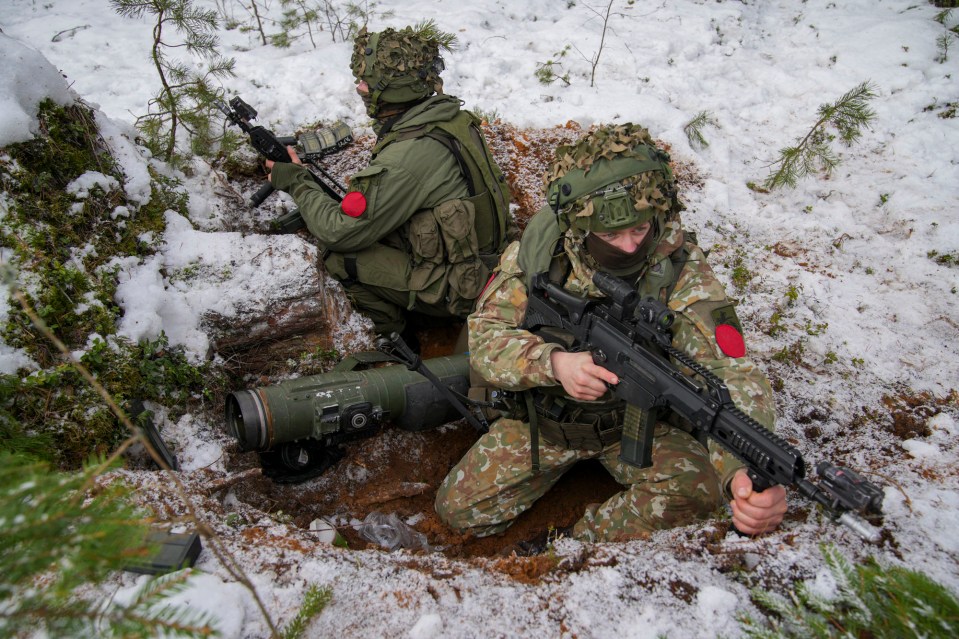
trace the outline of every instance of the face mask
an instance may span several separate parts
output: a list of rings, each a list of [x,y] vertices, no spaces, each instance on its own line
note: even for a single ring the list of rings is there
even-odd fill
[[[590,232],[585,239],[586,249],[596,262],[606,271],[619,276],[630,275],[638,271],[644,264],[654,240],[654,234],[651,230],[635,252],[628,253],[601,239],[596,235]]]

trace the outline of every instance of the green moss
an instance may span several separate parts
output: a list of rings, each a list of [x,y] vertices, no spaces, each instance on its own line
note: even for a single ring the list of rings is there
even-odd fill
[[[150,256],[156,247],[142,237],[161,237],[165,229],[165,211],[172,209],[186,214],[187,197],[176,180],[152,173],[152,197],[145,206],[128,200],[122,187],[124,178],[99,135],[92,110],[81,104],[61,108],[48,100],[39,107],[40,135],[27,142],[8,146],[0,163],[0,184],[10,205],[9,212],[0,222],[0,244],[7,248],[8,261],[17,266],[17,286],[41,319],[71,350],[85,352],[81,360],[121,407],[134,399],[154,401],[172,407],[174,413],[195,398],[212,394],[208,388],[221,382],[203,367],[191,366],[180,349],[170,349],[165,336],[138,344],[114,336],[121,311],[114,301],[119,267],[114,265],[117,258]],[[92,455],[107,454],[129,435],[100,396],[33,325],[18,302],[11,301],[6,323],[0,329],[5,343],[25,350],[41,370],[0,376],[0,448],[20,451],[52,461],[62,468],[76,468]],[[69,184],[90,170],[114,177],[117,187],[95,187],[82,199],[66,191]]]
[[[4,150],[11,160],[0,161],[0,179],[12,206],[0,229],[0,244],[9,248],[21,272],[21,288],[42,319],[70,348],[82,348],[90,333],[112,334],[119,310],[113,300],[117,285],[115,268],[106,266],[117,257],[150,255],[155,248],[139,239],[149,232],[158,237],[165,229],[165,210],[186,211],[187,198],[175,180],[153,174],[152,198],[144,207],[128,201],[122,187],[124,177],[100,137],[92,110],[81,104],[63,107],[46,100],[39,108],[40,135],[27,142],[11,145]],[[57,357],[43,338],[38,336],[16,304],[1,335],[7,343],[24,349],[43,366],[53,365]],[[69,184],[91,170],[113,177],[118,186],[108,190],[94,186],[87,197],[79,198],[66,190]]]
[[[39,437],[52,443],[51,455],[43,455],[63,468],[76,468],[92,455],[105,455],[117,447],[129,434],[96,391],[85,381],[71,364],[58,364],[25,376],[0,375],[0,409],[19,424],[19,428],[12,428],[7,440],[14,441]],[[187,361],[180,349],[171,349],[165,336],[161,335],[157,340],[134,343],[123,338],[95,339],[80,360],[121,407],[128,407],[133,399],[153,401],[172,407],[174,417],[190,399],[213,393],[209,386],[220,381],[203,366],[194,366]],[[3,446],[3,432],[0,428],[0,446]]]

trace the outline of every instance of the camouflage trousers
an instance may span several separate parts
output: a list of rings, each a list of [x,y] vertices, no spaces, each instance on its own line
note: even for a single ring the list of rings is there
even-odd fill
[[[532,471],[529,425],[521,421],[502,418],[493,424],[489,432],[482,436],[445,478],[437,493],[435,507],[440,518],[452,528],[481,537],[501,532],[543,495],[578,461],[597,458],[624,489],[603,503],[590,505],[573,530],[573,536],[586,541],[612,541],[629,539],[657,530],[684,525],[709,516],[724,503],[719,479],[709,460],[708,452],[696,439],[679,429],[660,422],[655,426],[651,468],[640,469],[619,461],[619,442],[601,451],[575,450],[554,446],[540,439],[539,452],[540,471]]]

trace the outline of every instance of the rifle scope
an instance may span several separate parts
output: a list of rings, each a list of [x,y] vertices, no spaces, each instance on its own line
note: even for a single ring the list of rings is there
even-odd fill
[[[332,443],[364,436],[386,419],[407,431],[427,430],[460,419],[459,413],[425,377],[400,365],[395,364],[359,371],[337,371],[286,381],[275,385],[231,392],[226,399],[226,420],[229,431],[244,451],[265,451],[282,444],[299,440],[309,439]],[[443,383],[462,395],[467,393],[469,385],[469,367],[468,354],[428,359],[425,363]]]

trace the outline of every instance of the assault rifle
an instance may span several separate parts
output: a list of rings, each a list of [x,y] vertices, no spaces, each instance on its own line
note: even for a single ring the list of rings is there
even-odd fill
[[[671,345],[672,312],[655,298],[640,299],[635,289],[626,282],[605,272],[596,272],[592,281],[607,297],[603,299],[587,299],[570,293],[550,282],[546,273],[533,275],[523,329],[554,327],[570,333],[579,349],[591,352],[595,363],[615,373],[621,381],[610,389],[614,395],[645,411],[668,406],[743,462],[757,492],[777,484],[791,487],[810,500],[823,506],[831,516],[869,541],[879,541],[879,531],[854,513],[881,514],[882,490],[852,470],[821,461],[816,468],[821,481],[818,486],[805,478],[806,463],[797,449],[734,406],[726,385],[715,375]],[[651,465],[652,427],[640,428],[641,420],[627,421],[622,435],[621,460],[640,467]],[[696,377],[691,377],[672,361],[693,371]]]
[[[252,146],[267,159],[277,162],[291,162],[286,146],[294,146],[301,161],[318,170],[322,177],[310,170],[311,175],[324,192],[339,203],[347,190],[317,163],[319,159],[343,149],[353,141],[352,132],[346,124],[338,122],[331,126],[303,133],[298,136],[277,137],[269,130],[259,125],[251,125],[251,121],[257,118],[257,111],[237,95],[227,104],[217,100],[216,105],[229,121],[249,135]],[[280,233],[293,233],[306,225],[297,209],[275,220],[274,225]],[[268,180],[250,199],[251,206],[259,206],[275,189]]]

